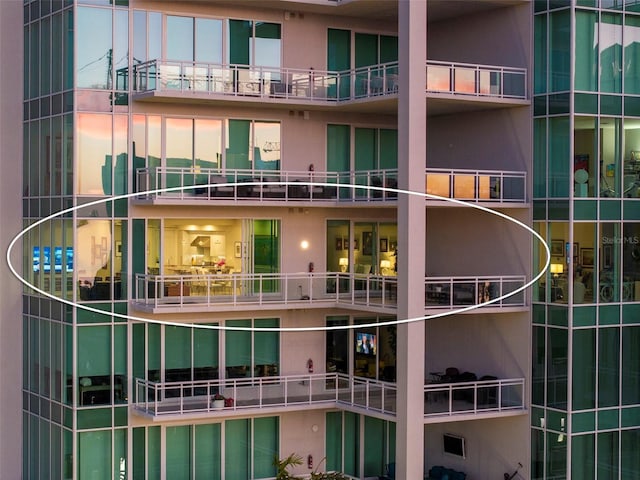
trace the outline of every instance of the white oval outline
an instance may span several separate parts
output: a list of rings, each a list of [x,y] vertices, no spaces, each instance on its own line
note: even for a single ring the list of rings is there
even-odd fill
[[[486,302],[425,316],[382,322],[364,324],[311,327],[268,327],[264,328],[246,327],[230,327],[219,325],[207,325],[166,321],[128,315],[98,309],[55,296],[36,287],[19,275],[11,262],[11,252],[16,242],[32,229],[59,216],[85,208],[122,199],[166,192],[189,190],[196,188],[215,188],[231,186],[250,186],[273,185],[273,182],[249,181],[170,187],[112,196],[67,208],[39,220],[20,231],[9,244],[6,254],[7,263],[13,275],[23,284],[50,299],[91,312],[132,321],[215,330],[279,332],[298,332],[343,330],[405,324],[420,321],[449,316],[474,310],[500,301],[527,289],[543,276],[549,267],[551,259],[550,248],[541,235],[522,222],[503,213],[471,202],[425,193],[386,187],[319,182],[293,181],[281,181],[276,183],[284,185],[336,187],[369,190],[419,196],[429,199],[439,200],[477,209],[504,219],[524,228],[541,242],[546,252],[546,260],[544,268],[526,284],[509,293]]]

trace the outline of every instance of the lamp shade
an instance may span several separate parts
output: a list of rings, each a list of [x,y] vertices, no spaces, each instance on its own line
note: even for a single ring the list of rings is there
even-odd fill
[[[343,257],[339,258],[339,265],[342,266],[347,266],[348,264],[348,258],[346,257]]]
[[[554,274],[562,274],[564,270],[564,265],[562,264],[551,264],[550,267],[550,272]]]
[[[380,268],[384,269],[386,268],[390,268],[391,266],[391,262],[388,260],[381,260],[380,264]]]

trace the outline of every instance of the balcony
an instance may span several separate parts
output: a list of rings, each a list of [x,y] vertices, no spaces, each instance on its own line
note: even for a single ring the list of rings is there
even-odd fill
[[[525,412],[524,378],[517,378],[513,379],[498,379],[468,382],[427,384],[424,388],[425,402],[425,423],[437,423],[456,419],[512,415],[519,415]]]
[[[136,174],[137,191],[142,192],[172,188],[172,191],[160,191],[147,194],[141,192],[137,200],[154,204],[182,204],[199,205],[212,203],[221,204],[240,204],[245,205],[249,202],[263,203],[268,202],[304,202],[329,204],[334,205],[373,202],[377,203],[397,200],[397,192],[384,190],[383,187],[397,190],[397,170],[393,169],[352,172],[305,172],[265,170],[227,170],[223,172],[218,169],[206,168],[157,167],[137,169]],[[360,185],[373,188],[358,188],[349,185]]]
[[[425,282],[425,306],[426,310],[460,308],[488,302],[499,298],[522,287],[526,284],[526,276],[482,276],[480,277],[426,277]],[[482,308],[493,308],[516,307],[525,308],[527,304],[525,292],[522,291]]]
[[[242,65],[229,65],[153,60],[134,66],[134,99],[143,100],[158,97],[181,98],[190,97],[202,100],[238,100],[246,102],[263,102],[267,100],[276,104],[295,105],[333,105],[364,99],[383,99],[397,94],[398,88],[397,62],[386,63],[344,71],[327,71],[308,69],[261,67]]]
[[[251,309],[258,307],[277,309],[288,308],[308,308],[355,307],[377,312],[388,312],[396,308],[397,292],[397,278],[392,276],[371,275],[327,272],[322,273],[268,274],[246,274],[240,273],[224,274],[176,275],[136,275],[136,294],[133,300],[134,306],[154,313],[181,311],[213,311],[236,310],[244,308]]]
[[[398,175],[397,169],[343,172],[276,171],[228,170],[222,171],[216,168],[172,167],[137,168],[136,175],[136,187],[139,192],[153,191],[148,194],[142,193],[137,197],[138,201],[155,204],[183,204],[195,205],[212,202],[220,204],[246,204],[250,202],[302,202],[340,204],[392,202],[397,201]],[[475,203],[498,203],[510,205],[527,205],[526,184],[526,172],[459,169],[447,169],[427,168],[425,175],[425,191],[429,194]],[[443,204],[438,200],[426,199],[434,205]],[[361,185],[367,188],[359,188],[351,185]],[[157,191],[168,188],[172,191]]]
[[[381,103],[380,111],[396,112],[397,108],[397,94],[399,89],[398,62],[391,62],[342,71],[265,67],[166,61],[156,59],[134,66],[133,87],[135,100],[149,100],[155,98],[193,99],[218,101],[231,100],[249,102],[263,102],[267,100],[276,104],[314,106],[360,105],[354,111],[362,111],[362,99],[368,104],[389,99],[393,101]],[[527,70],[523,68],[434,61],[425,61],[426,77],[425,93],[430,97],[438,98],[444,95],[490,102],[500,100],[502,104],[527,100]]]
[[[349,308],[384,313],[396,312],[397,304],[397,277],[391,276],[327,272],[322,273],[268,274],[209,274],[163,275],[137,274],[135,278],[136,292],[132,301],[132,307],[144,311],[159,313],[222,311],[262,308],[267,309],[331,308]],[[487,276],[483,277],[425,277],[425,313],[439,312],[443,309],[463,308],[496,299],[525,285],[525,276]],[[510,311],[528,309],[524,291],[481,308],[502,310],[508,307]]]
[[[136,399],[133,405],[134,412],[156,420],[215,416],[225,417],[298,410],[340,408],[357,411],[365,411],[370,415],[393,419],[396,414],[396,398],[397,390],[395,384],[336,373],[298,375],[181,382],[154,382],[137,378],[135,382]],[[425,407],[424,422],[431,423],[478,418],[521,414],[525,412],[524,395],[524,378],[448,384],[425,385],[424,394]],[[212,400],[215,394],[222,394],[227,400],[225,406],[216,406]]]
[[[526,185],[527,187],[526,172],[505,171],[450,169],[427,168],[425,185],[426,193],[447,198],[451,198],[464,201],[478,203],[482,202],[527,205]],[[428,202],[441,203],[441,201],[429,199]]]

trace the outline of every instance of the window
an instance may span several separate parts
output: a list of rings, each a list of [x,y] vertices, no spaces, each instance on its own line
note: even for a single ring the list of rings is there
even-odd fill
[[[279,375],[279,332],[242,331],[228,330],[225,333],[225,378],[237,378],[254,377],[275,376]],[[266,328],[279,327],[279,319],[236,320],[229,320],[224,324],[228,327],[241,327]]]

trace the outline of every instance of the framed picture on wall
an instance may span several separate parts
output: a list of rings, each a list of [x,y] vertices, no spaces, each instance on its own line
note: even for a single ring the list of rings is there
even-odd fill
[[[564,256],[564,246],[565,244],[564,240],[560,239],[552,239],[551,241],[550,248],[552,257],[553,256]]]
[[[122,255],[122,242],[120,241],[116,241],[115,244],[115,256],[117,257],[121,257]]]
[[[387,252],[389,251],[388,244],[389,246],[388,238],[380,238],[380,252]]]
[[[234,244],[234,254],[235,258],[241,258],[242,252],[242,245],[240,241],[236,241]]]
[[[581,262],[582,266],[587,267],[593,267],[594,263],[594,252],[593,248],[582,248],[580,249],[581,255]]]
[[[342,237],[338,237],[337,239],[336,237],[336,250],[343,250],[343,241]]]
[[[354,250],[359,250],[359,241],[356,237],[356,239],[354,239]]]

